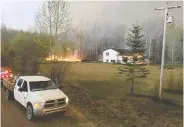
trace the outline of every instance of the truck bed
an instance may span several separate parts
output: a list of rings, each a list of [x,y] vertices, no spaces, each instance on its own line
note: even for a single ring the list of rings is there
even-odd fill
[[[2,80],[2,84],[3,86],[11,91],[13,91],[15,83],[15,80],[11,78],[5,78],[3,79]]]

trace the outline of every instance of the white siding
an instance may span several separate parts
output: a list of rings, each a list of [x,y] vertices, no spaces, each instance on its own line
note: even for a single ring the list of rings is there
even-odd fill
[[[114,50],[110,49],[103,51],[103,62],[107,62],[111,63],[111,60],[115,60],[113,61],[117,62],[118,58],[117,54],[118,56],[118,52]],[[109,55],[106,54],[109,53]]]
[[[123,60],[122,56],[117,55],[120,54],[116,51],[112,49],[108,49],[108,50],[103,51],[103,62],[113,63],[110,61],[113,60],[116,62],[119,62],[123,64],[125,64],[123,61]],[[106,54],[109,53],[109,55]],[[107,60],[108,60],[108,61],[107,62]]]

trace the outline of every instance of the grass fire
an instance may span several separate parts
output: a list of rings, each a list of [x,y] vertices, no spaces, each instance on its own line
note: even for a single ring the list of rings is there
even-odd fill
[[[71,56],[65,57],[52,55],[52,56],[47,57],[45,60],[48,61],[54,60],[58,61],[62,61],[73,62],[81,62],[81,59],[80,59],[75,56]]]

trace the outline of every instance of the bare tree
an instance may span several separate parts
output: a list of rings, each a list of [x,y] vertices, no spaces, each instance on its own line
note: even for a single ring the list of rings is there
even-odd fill
[[[71,19],[72,21],[70,10],[69,12],[70,7],[68,2],[63,0],[47,0],[49,1],[45,1],[39,11],[35,14],[36,28],[37,32],[40,33],[40,37],[44,37],[41,35],[45,35],[49,36],[49,40],[48,42],[50,46],[50,55],[52,56],[53,53],[52,48],[52,44],[54,44],[58,42],[60,42],[61,38],[67,34],[71,29]],[[61,78],[59,77],[53,77],[56,75],[52,73],[54,71],[53,66],[55,66],[57,65],[52,64],[52,61],[50,65],[51,73],[50,75],[53,80],[57,79],[56,78]],[[63,72],[67,69],[62,69],[64,70],[59,73],[65,74],[65,72]],[[62,66],[62,64],[59,64],[59,66]],[[57,66],[57,68],[59,68],[58,65]],[[58,73],[57,75],[59,75]],[[58,79],[59,80],[61,79]]]
[[[98,53],[98,49],[99,37],[100,33],[99,35],[100,31],[100,28],[98,27],[98,23],[99,22],[95,21],[94,25],[93,25],[89,31],[88,30],[86,41],[88,41],[89,45],[89,46],[92,51],[91,53],[93,53],[90,55],[97,55]]]
[[[45,1],[42,6],[40,10],[36,13],[35,18],[37,31],[41,34],[45,34],[49,35],[50,39],[50,47],[51,53],[52,55],[51,45],[54,41],[54,43],[59,42],[57,41],[61,39],[60,38],[67,34],[67,32],[71,30],[71,21],[72,19],[70,15],[71,15],[70,10],[69,12],[70,7],[68,2],[67,1],[59,0],[48,0],[50,1]]]
[[[168,44],[170,57],[172,62],[172,66],[174,63],[174,62],[177,58],[182,52],[182,49],[179,47],[182,47],[181,43],[179,43],[182,37],[182,31],[183,33],[182,29],[176,26],[175,25],[174,23],[171,28],[170,26],[168,33],[169,35],[168,39],[169,37],[168,41],[170,42]]]

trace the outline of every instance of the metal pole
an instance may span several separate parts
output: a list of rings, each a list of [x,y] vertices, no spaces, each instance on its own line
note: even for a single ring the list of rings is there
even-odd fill
[[[160,81],[159,94],[159,98],[161,101],[162,97],[162,93],[163,79],[164,64],[165,60],[165,47],[166,35],[167,21],[168,6],[168,3],[166,3],[165,11],[164,22],[164,28],[163,39],[162,54],[161,66],[160,77]]]

